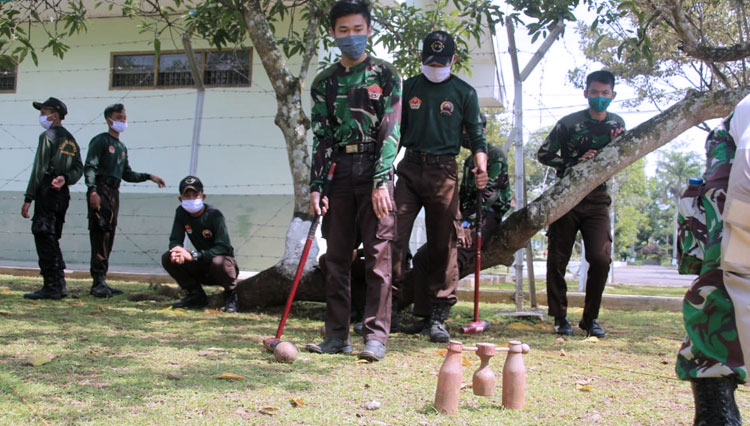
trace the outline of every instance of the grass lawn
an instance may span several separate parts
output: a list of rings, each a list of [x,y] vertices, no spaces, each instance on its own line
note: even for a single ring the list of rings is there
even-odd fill
[[[501,409],[501,379],[494,397],[476,397],[468,387],[462,391],[458,415],[450,417],[437,414],[432,406],[438,369],[445,357],[437,351],[446,346],[398,333],[391,337],[386,359],[376,364],[358,363],[355,356],[300,354],[295,364],[278,364],[262,350],[261,339],[274,335],[281,308],[232,315],[208,311],[164,310],[170,303],[141,283],[111,282],[127,294],[103,301],[88,295],[89,280],[68,280],[72,296],[59,302],[23,300],[22,293],[38,288],[38,279],[0,276],[0,424],[41,424],[41,417],[51,424],[178,424],[451,425],[679,424],[692,424],[692,396],[688,384],[674,379],[674,358],[683,336],[680,313],[602,311],[599,319],[609,336],[597,342],[586,341],[581,333],[559,344],[547,324],[535,327],[531,321],[519,324],[499,313],[512,307],[504,305],[483,305],[482,315],[492,323],[492,330],[462,340],[469,344],[484,341],[503,343],[515,338],[529,344],[533,350],[525,356],[527,371],[526,409],[515,411]],[[302,348],[306,342],[318,342],[323,316],[323,304],[297,303],[287,324],[285,339]],[[471,305],[461,302],[452,312],[450,323],[453,333],[470,319]],[[746,387],[736,392],[741,412],[750,419],[750,393]],[[468,353],[464,381],[471,384],[471,376],[479,364],[476,356]],[[247,380],[229,381],[216,378],[226,372],[244,376]],[[496,374],[501,372],[505,356],[501,354],[491,362]],[[375,399],[381,408],[367,411],[365,404]],[[129,301],[135,294],[145,294],[153,300]],[[352,339],[357,352],[363,345],[361,339]],[[571,320],[577,323],[581,313],[570,312]],[[44,364],[44,356],[55,357]]]
[[[642,295],[649,296],[683,297],[688,288],[684,287],[660,286],[629,285],[614,284],[607,284],[605,288],[604,294]],[[515,285],[512,281],[507,283],[489,284],[480,285],[482,289],[511,290],[515,290]],[[546,289],[546,281],[538,279],[534,281],[538,292]],[[578,281],[568,280],[567,281],[569,291],[578,291]],[[528,280],[524,280],[524,290],[528,292]]]

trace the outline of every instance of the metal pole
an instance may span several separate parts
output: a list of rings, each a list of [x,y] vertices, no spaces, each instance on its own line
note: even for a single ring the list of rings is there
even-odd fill
[[[183,44],[190,68],[191,74],[195,83],[197,92],[194,121],[189,174],[194,176],[197,172],[198,158],[200,142],[200,136],[205,90],[205,88],[199,66],[195,61],[195,57],[190,40],[190,35],[183,32],[182,39]]]

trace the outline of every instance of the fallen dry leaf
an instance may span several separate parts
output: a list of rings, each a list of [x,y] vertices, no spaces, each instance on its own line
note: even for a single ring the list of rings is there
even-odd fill
[[[39,355],[32,358],[25,363],[25,365],[29,365],[31,366],[38,367],[40,366],[48,363],[57,357],[57,356],[53,354],[49,354],[47,355]]]
[[[513,322],[508,325],[507,328],[513,330],[534,330],[534,327],[531,326],[527,324],[519,322]]]
[[[220,310],[212,309],[205,309],[204,312],[205,313],[219,315],[217,314],[221,314],[221,312]]]
[[[462,357],[462,365],[464,366],[469,367],[473,364],[472,363],[468,356],[464,355]]]
[[[456,314],[455,319],[457,319],[457,320],[462,318],[462,315],[460,314]]]
[[[245,380],[247,379],[243,376],[238,375],[233,373],[225,372],[218,376],[217,375],[217,379],[226,380],[233,380],[238,381]]]
[[[275,407],[264,407],[259,410],[259,413],[266,415],[272,416],[278,413],[279,411],[279,409]]]
[[[439,356],[447,354],[448,350],[446,349],[441,349],[437,351],[436,354],[437,355]]]
[[[578,308],[574,310],[573,313],[578,314],[583,314],[584,310],[583,308]]]
[[[290,404],[294,407],[301,407],[305,405],[304,401],[300,398],[294,398],[290,399]]]
[[[80,307],[85,306],[85,303],[79,300],[71,303],[70,302],[70,306],[76,307]]]
[[[176,314],[177,315],[186,315],[187,313],[188,312],[184,309],[180,308],[175,308],[177,309],[172,309],[172,313]]]
[[[600,339],[595,336],[591,336],[585,339],[584,338],[584,342],[591,342],[595,343],[599,341],[599,340]]]
[[[364,359],[359,359],[355,361],[355,364],[369,364],[370,362],[368,360]]]
[[[165,308],[158,311],[159,312],[168,312],[172,310],[173,309],[172,306],[169,306]]]
[[[9,288],[5,287],[0,287],[0,293],[4,293],[6,294],[11,293],[11,290]]]
[[[473,383],[463,383],[460,388],[461,390],[466,389],[473,388]]]
[[[509,343],[506,343],[498,345],[495,347],[500,348],[509,348]]]
[[[567,356],[565,351],[562,349],[560,349],[560,356],[564,356],[563,357]]]
[[[588,392],[592,391],[595,387],[591,385],[584,385],[576,384],[576,389],[583,392]]]
[[[547,331],[554,331],[554,328],[548,324],[542,323],[538,323],[534,325],[533,328],[542,330]]]

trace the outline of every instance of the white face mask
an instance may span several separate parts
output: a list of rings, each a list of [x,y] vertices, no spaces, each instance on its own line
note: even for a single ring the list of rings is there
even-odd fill
[[[186,210],[189,213],[196,213],[200,211],[204,206],[203,199],[201,198],[197,198],[192,200],[182,200],[181,203],[182,208]]]
[[[52,126],[54,122],[48,120],[48,116],[43,115],[39,115],[39,122],[41,126],[45,129],[50,129]]]
[[[442,82],[446,80],[450,77],[451,67],[435,67],[424,65],[422,65],[422,71],[426,78],[430,81],[434,83],[438,83]]]
[[[128,127],[127,122],[123,122],[115,121],[113,119],[111,127],[115,132],[119,133],[123,133],[127,128]]]

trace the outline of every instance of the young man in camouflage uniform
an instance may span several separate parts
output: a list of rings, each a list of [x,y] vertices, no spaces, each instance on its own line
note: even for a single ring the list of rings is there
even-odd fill
[[[91,249],[91,266],[90,270],[93,280],[90,295],[101,298],[122,294],[121,290],[110,287],[106,282],[109,260],[113,245],[116,231],[119,207],[119,188],[121,181],[134,182],[153,181],[162,189],[165,185],[164,181],[156,175],[135,172],[130,168],[126,147],[120,140],[120,134],[127,129],[127,116],[123,104],[113,104],[104,109],[104,116],[109,130],[96,136],[90,142],[84,168],[85,182],[88,188],[88,212]]]
[[[693,212],[680,216],[680,273],[695,273],[699,275],[692,283],[683,300],[683,319],[687,333],[677,356],[676,373],[681,380],[690,380],[695,400],[695,424],[742,424],[734,397],[734,391],[738,383],[747,382],[747,370],[737,330],[734,305],[725,285],[721,262],[723,227],[722,214],[725,210],[726,193],[736,149],[735,142],[729,131],[732,114],[709,133],[706,142],[707,167],[703,175],[703,183],[692,197],[684,196],[680,203],[688,205]]]
[[[567,285],[564,277],[578,230],[582,235],[586,257],[589,267],[587,280],[584,313],[579,325],[587,334],[601,338],[606,335],[595,319],[597,319],[611,259],[611,243],[609,209],[611,199],[607,192],[606,184],[602,184],[588,195],[575,207],[548,227],[547,291],[550,316],[554,316],[555,332],[562,335],[574,335],[567,318]],[[594,156],[614,138],[625,131],[623,118],[606,111],[609,104],[616,95],[614,91],[615,80],[614,75],[607,71],[597,71],[587,75],[584,96],[588,100],[589,108],[566,116],[559,120],[538,151],[538,158],[541,163],[556,169],[558,177],[562,177],[567,169]]]
[[[29,209],[32,201],[36,202],[32,222],[32,230],[39,259],[40,273],[43,277],[43,286],[40,290],[23,295],[29,299],[49,299],[58,300],[67,296],[66,284],[64,274],[65,264],[59,243],[70,198],[69,186],[74,184],[81,178],[83,167],[79,147],[74,138],[61,124],[67,113],[66,105],[58,99],[51,97],[42,103],[33,102],[33,107],[40,111],[39,122],[45,130],[39,137],[38,146],[34,161],[21,212],[23,218],[30,218]]]
[[[498,147],[488,144],[487,149],[488,162],[487,171],[489,180],[486,187],[481,191],[482,203],[482,238],[488,238],[496,232],[502,220],[503,215],[510,209],[510,198],[511,194],[508,176],[508,168],[505,153]],[[464,161],[462,179],[459,190],[460,207],[463,233],[459,238],[457,253],[457,268],[459,272],[468,264],[474,262],[476,253],[473,241],[477,224],[476,219],[477,197],[480,193],[476,186],[474,173],[475,165],[474,158],[470,156]],[[418,333],[429,336],[429,319],[432,307],[426,285],[426,281],[430,267],[427,245],[425,244],[417,250],[412,262],[414,276],[410,281],[414,287],[409,289],[402,287],[402,300],[406,306],[414,300],[413,314],[423,319],[403,331],[407,333]],[[471,141],[465,131],[462,135],[461,144],[463,148],[470,149]],[[486,128],[487,118],[482,113],[481,117],[483,128]]]
[[[381,360],[385,355],[391,315],[391,241],[394,237],[395,215],[393,200],[393,162],[397,149],[401,108],[401,80],[396,70],[386,62],[369,56],[364,50],[372,30],[368,5],[362,2],[338,1],[329,12],[330,32],[342,52],[341,61],[321,72],[310,87],[313,101],[312,122],[314,137],[311,176],[311,212],[324,214],[322,232],[328,243],[326,258],[326,339],[319,345],[308,345],[308,350],[319,353],[351,353],[352,347],[349,339],[350,299],[350,272],[357,228],[362,239],[365,254],[367,289],[363,331],[366,346],[358,357],[372,361]],[[324,179],[333,161],[337,164],[329,195],[321,200]]]
[[[483,189],[487,182],[486,163],[486,144],[481,124],[478,97],[474,88],[451,73],[451,67],[457,59],[453,37],[444,31],[433,31],[423,39],[422,74],[404,81],[404,98],[408,105],[402,109],[402,121],[403,135],[401,144],[407,150],[398,167],[398,180],[395,196],[398,213],[398,233],[394,253],[394,280],[396,288],[400,288],[406,263],[405,258],[414,221],[420,210],[424,207],[430,270],[427,283],[432,304],[430,319],[430,340],[436,342],[448,341],[450,336],[445,326],[445,321],[453,304],[457,301],[455,291],[458,282],[456,248],[460,226],[456,228],[456,221],[459,217],[458,174],[455,157],[460,151],[462,129],[466,129],[476,161],[477,186]]]
[[[179,184],[179,199],[181,204],[176,210],[172,229],[169,239],[169,250],[162,255],[162,266],[188,295],[171,306],[176,308],[199,309],[207,305],[207,295],[200,284],[218,285],[224,288],[225,311],[229,313],[238,312],[238,296],[236,290],[236,281],[239,269],[235,259],[224,217],[220,211],[213,206],[203,203],[206,197],[201,180],[194,176],[187,176]],[[187,250],[183,246],[186,234],[196,250]]]

